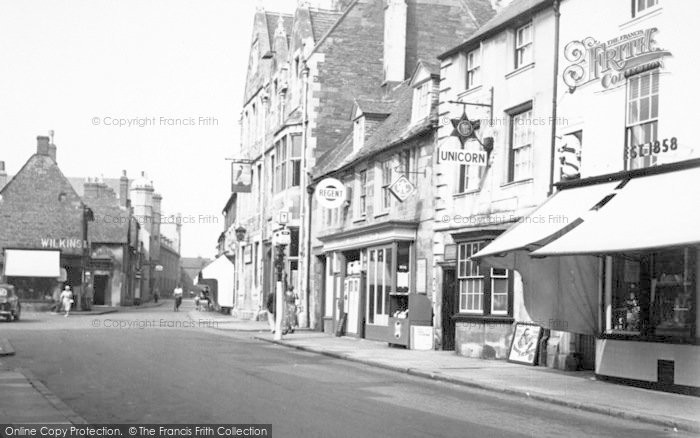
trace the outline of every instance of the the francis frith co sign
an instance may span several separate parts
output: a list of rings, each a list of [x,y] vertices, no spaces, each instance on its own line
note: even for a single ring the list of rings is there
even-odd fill
[[[602,42],[590,37],[568,43],[564,49],[564,57],[571,64],[564,69],[563,76],[564,83],[572,89],[590,82],[599,81],[604,90],[624,83],[627,76],[661,66],[662,57],[671,55],[669,51],[657,47],[654,37],[658,28],[648,28],[624,34],[612,39]]]
[[[346,199],[346,187],[339,180],[332,178],[326,178],[319,183],[316,189],[316,198],[320,205],[328,209],[332,209],[340,207]]]

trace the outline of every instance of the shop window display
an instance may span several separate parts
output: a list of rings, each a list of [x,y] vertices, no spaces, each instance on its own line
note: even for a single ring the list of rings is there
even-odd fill
[[[613,277],[611,303],[611,321],[609,321],[612,332],[648,336],[690,338],[694,335],[697,254],[697,248],[680,248],[636,255],[617,256],[613,258]]]

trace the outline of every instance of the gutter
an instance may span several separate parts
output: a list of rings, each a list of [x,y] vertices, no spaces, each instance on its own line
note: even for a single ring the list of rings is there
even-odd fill
[[[559,52],[560,10],[560,0],[553,0],[552,6],[554,13],[554,61],[552,75],[553,84],[552,87],[552,100],[551,133],[550,156],[550,170],[549,189],[547,195],[548,197],[552,195],[554,191],[554,177],[556,153],[557,100],[559,67]]]

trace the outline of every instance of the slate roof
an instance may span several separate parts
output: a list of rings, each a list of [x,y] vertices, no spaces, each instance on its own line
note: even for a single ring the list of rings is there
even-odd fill
[[[292,33],[292,29],[294,18],[291,14],[280,13],[274,12],[265,12],[265,15],[270,43],[270,47],[274,47],[274,41],[275,31],[277,28],[280,16],[282,17],[283,23],[283,27],[287,36],[290,36]]]
[[[511,21],[544,8],[551,4],[551,0],[513,0],[510,4],[499,12],[484,24],[463,43],[453,48],[438,56],[438,59],[443,59],[467,48],[497,32],[509,25]]]
[[[84,196],[84,184],[87,178],[81,177],[66,177],[75,190],[81,197]],[[120,178],[102,178],[101,181],[114,191],[114,192],[119,199],[120,185]],[[133,180],[129,178],[129,188]]]
[[[0,191],[3,200],[0,204],[0,248],[43,248],[42,239],[77,239],[82,241],[82,206],[80,198],[54,160],[47,155],[36,154],[31,156],[21,169],[17,173]],[[81,255],[81,248],[61,248],[63,254]]]
[[[391,96],[395,101],[391,113],[374,131],[366,140],[364,146],[353,154],[353,134],[348,135],[339,146],[330,150],[321,156],[313,173],[315,179],[320,178],[399,144],[432,127],[436,113],[435,107],[430,116],[415,124],[411,124],[411,115],[413,99],[413,88],[408,85],[409,81],[405,81],[394,90]]]
[[[342,16],[342,12],[338,11],[309,8],[310,18],[314,42],[318,42],[331,28],[338,20]]]
[[[108,189],[108,192],[96,197],[89,195],[83,197],[85,203],[93,212],[95,217],[95,221],[89,223],[88,230],[90,242],[97,243],[127,243],[131,216],[129,210],[123,209],[119,206],[119,201],[112,191]]]

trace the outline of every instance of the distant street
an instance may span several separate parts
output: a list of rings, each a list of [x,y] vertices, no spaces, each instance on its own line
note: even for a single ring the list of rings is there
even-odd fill
[[[422,379],[282,347],[251,339],[250,333],[219,332],[186,317],[193,304],[186,300],[181,313],[173,313],[170,302],[161,307],[98,316],[33,314],[27,313],[19,323],[0,323],[0,335],[9,339],[17,351],[17,356],[2,358],[2,368],[28,368],[77,413],[91,423],[272,423],[275,437],[565,437],[602,437],[687,436],[657,427],[553,406]]]

